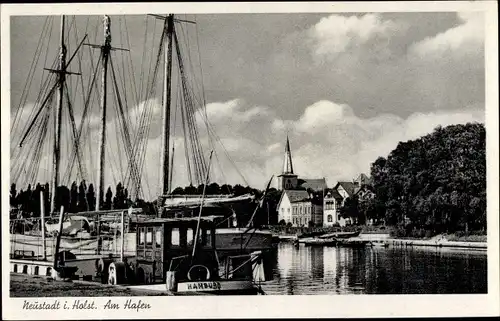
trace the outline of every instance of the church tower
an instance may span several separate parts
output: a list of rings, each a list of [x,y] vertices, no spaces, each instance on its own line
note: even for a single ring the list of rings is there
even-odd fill
[[[288,135],[287,136],[282,172],[278,177],[278,189],[283,190],[293,189],[297,188],[298,180],[298,176],[294,174],[293,170],[293,166],[290,145]]]

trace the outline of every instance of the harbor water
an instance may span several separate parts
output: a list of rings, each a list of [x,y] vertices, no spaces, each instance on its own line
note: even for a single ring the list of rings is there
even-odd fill
[[[487,258],[486,251],[476,250],[421,247],[357,248],[310,246],[301,245],[295,248],[291,243],[280,243],[267,264],[272,264],[272,280],[262,283],[262,288],[268,295],[296,295],[375,294],[454,294],[487,293]]]

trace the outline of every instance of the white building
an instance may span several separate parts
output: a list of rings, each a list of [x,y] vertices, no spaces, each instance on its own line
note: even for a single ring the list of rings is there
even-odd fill
[[[316,225],[320,225],[323,223],[322,206],[314,197],[304,190],[284,190],[279,201],[277,211],[278,209],[278,221],[281,222],[282,220],[286,223],[290,223],[294,226],[308,226],[311,222]]]

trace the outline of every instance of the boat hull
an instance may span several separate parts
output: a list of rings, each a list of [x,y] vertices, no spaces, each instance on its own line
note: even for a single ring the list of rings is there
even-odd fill
[[[267,250],[273,248],[273,238],[272,233],[265,231],[250,231],[245,234],[246,228],[222,228],[216,230],[216,249],[219,251],[252,251]]]
[[[181,282],[177,284],[177,290],[172,294],[177,295],[255,295],[259,294],[259,288],[251,281],[226,280],[222,281],[209,281],[187,282]]]

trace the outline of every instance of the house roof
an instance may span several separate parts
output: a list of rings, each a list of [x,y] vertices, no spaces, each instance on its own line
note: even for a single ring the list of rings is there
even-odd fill
[[[362,182],[364,184],[371,184],[371,180],[368,176],[363,173],[361,173],[356,180],[356,181],[360,183],[361,186]]]
[[[331,196],[332,197],[336,199],[342,199],[342,197],[338,192],[336,189],[328,189],[325,194],[326,195],[330,194]]]
[[[286,190],[282,193],[286,193],[291,203],[303,201],[309,199],[309,194],[307,191],[303,190]]]
[[[306,179],[301,178],[301,179],[303,182],[300,186],[306,189],[310,188],[311,189],[314,191],[320,191],[326,188],[327,188],[326,181],[326,179],[324,178],[316,179],[312,179],[304,178]]]
[[[349,196],[352,196],[356,191],[357,186],[355,183],[351,182],[338,182],[335,188],[336,189],[339,187],[337,186],[342,186],[343,189],[347,192]]]

